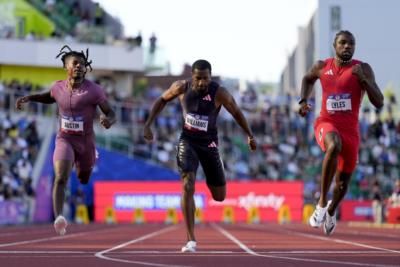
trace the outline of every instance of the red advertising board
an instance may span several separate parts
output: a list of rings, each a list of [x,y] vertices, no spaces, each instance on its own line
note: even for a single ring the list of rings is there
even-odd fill
[[[355,200],[344,200],[340,205],[340,211],[341,215],[340,217],[342,221],[373,221],[372,208],[372,201],[365,200],[361,201]]]
[[[195,197],[196,207],[201,209],[204,221],[212,221],[217,222],[222,220],[223,216],[223,211],[225,207],[231,207],[234,214],[234,220],[238,222],[242,222],[246,221],[249,209],[257,208],[259,213],[260,221],[277,221],[279,209],[286,203],[290,210],[290,216],[292,221],[301,221],[302,217],[303,199],[303,182],[228,182],[226,199],[222,202],[217,202],[213,200],[205,182],[197,182]],[[106,210],[111,207],[114,211],[117,222],[131,222],[132,220],[134,211],[139,208],[143,210],[146,222],[161,222],[165,221],[166,215],[166,210],[170,208],[176,209],[179,221],[183,219],[180,209],[180,199],[182,186],[180,182],[96,182],[94,187],[95,217],[95,222],[103,222],[105,219]]]

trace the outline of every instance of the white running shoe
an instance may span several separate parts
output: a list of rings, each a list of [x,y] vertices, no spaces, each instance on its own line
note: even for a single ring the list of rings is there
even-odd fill
[[[66,219],[61,215],[60,215],[55,219],[54,224],[54,228],[57,234],[58,233],[60,235],[65,235],[66,231],[66,227],[68,226],[68,223]]]
[[[326,212],[326,219],[323,226],[324,233],[327,235],[331,235],[334,231],[336,227],[337,224],[336,219],[336,213],[332,216],[329,215],[329,212]],[[327,206],[328,208],[331,202],[332,201],[329,201]]]
[[[196,248],[197,244],[196,241],[188,241],[186,245],[182,247],[181,251],[184,252],[189,252],[191,253],[196,252]]]
[[[318,205],[317,205],[313,213],[309,219],[309,223],[312,227],[317,228],[319,228],[324,222],[326,217],[326,213],[328,205],[327,206],[323,208]]]

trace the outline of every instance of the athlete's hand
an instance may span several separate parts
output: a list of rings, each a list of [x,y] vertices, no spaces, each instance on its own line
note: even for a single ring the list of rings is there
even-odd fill
[[[248,144],[251,151],[255,151],[257,147],[257,144],[255,138],[252,136],[248,136]]]
[[[300,116],[305,117],[311,109],[311,105],[305,102],[304,102],[300,104],[300,107],[298,112]]]
[[[352,66],[352,73],[357,76],[360,81],[366,80],[367,78],[365,74],[361,65],[362,64],[357,64]]]
[[[144,130],[142,131],[144,131],[143,135],[145,140],[148,142],[152,142],[153,140],[153,134],[150,126],[144,126]]]
[[[16,100],[15,104],[15,108],[18,110],[22,110],[22,105],[25,103],[29,102],[29,96],[23,96],[25,97],[20,97]]]
[[[102,114],[100,116],[100,123],[105,129],[109,129],[113,123],[112,122],[106,115]]]

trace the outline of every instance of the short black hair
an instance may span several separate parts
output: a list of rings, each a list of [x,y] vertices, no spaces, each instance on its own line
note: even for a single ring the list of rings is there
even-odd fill
[[[355,39],[353,34],[350,31],[346,30],[342,30],[338,32],[337,32],[334,39],[334,43],[333,44],[335,45],[337,40],[340,35],[348,35],[353,37],[353,39]]]
[[[210,72],[211,74],[212,69],[211,65],[208,61],[203,59],[198,59],[200,60],[196,60],[192,65],[192,72],[196,69],[200,70],[204,70],[208,69]]]
[[[90,68],[90,71],[92,71],[92,67],[91,66],[92,60],[90,60],[88,59],[89,53],[88,47],[86,50],[86,54],[85,55],[84,51],[79,52],[77,51],[73,51],[68,45],[64,45],[60,50],[59,54],[55,57],[57,58],[61,56],[62,56],[61,59],[63,63],[64,68],[65,67],[66,59],[70,56],[74,56],[82,58],[84,60],[85,66]],[[65,49],[67,49],[70,51],[65,51]]]

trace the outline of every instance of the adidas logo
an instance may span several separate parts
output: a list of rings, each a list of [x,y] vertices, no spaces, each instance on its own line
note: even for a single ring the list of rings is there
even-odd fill
[[[331,70],[333,69],[330,69],[323,74],[328,75],[334,75],[333,71]]]
[[[215,147],[216,149],[217,146],[215,142],[213,141],[207,146],[210,147]]]
[[[208,93],[206,96],[202,98],[202,100],[211,101],[212,100],[210,95]]]

